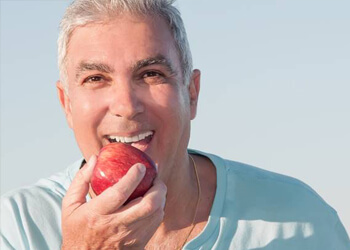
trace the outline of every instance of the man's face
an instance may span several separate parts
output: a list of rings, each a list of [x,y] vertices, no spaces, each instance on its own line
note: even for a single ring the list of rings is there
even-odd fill
[[[99,150],[105,145],[115,141],[129,142],[135,147],[147,153],[157,163],[161,170],[162,166],[171,164],[174,160],[185,156],[190,132],[190,120],[195,117],[199,86],[199,72],[195,71],[189,86],[184,84],[179,58],[170,30],[163,19],[155,17],[142,18],[131,16],[124,16],[105,24],[93,24],[77,28],[71,36],[67,54],[68,96],[64,91],[61,82],[57,84],[60,100],[65,111],[68,124],[74,131],[77,142],[86,160],[93,154],[98,154]]]

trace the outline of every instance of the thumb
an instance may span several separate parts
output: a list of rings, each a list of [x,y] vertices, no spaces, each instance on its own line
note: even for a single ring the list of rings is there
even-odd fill
[[[96,155],[92,155],[86,165],[78,171],[71,184],[67,191],[67,192],[62,202],[62,209],[68,209],[72,211],[76,209],[76,208],[85,203],[86,203],[86,196],[89,190],[89,185],[90,181],[96,161]]]

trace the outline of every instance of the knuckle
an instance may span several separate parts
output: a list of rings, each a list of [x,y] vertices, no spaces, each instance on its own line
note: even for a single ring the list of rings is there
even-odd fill
[[[156,205],[153,201],[154,200],[146,199],[145,199],[143,203],[143,210],[145,213],[146,214],[152,214],[157,210],[157,206]]]
[[[119,188],[116,190],[118,195],[117,195],[116,199],[119,203],[123,203],[128,199],[130,195],[127,189],[125,188]]]
[[[165,214],[163,209],[158,209],[156,213],[154,214],[153,219],[157,225],[158,224],[159,224],[163,221],[164,215]]]

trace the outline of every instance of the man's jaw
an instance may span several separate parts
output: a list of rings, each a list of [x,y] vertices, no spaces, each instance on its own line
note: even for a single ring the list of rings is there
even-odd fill
[[[136,133],[131,134],[127,136],[113,135],[106,135],[105,138],[108,142],[106,143],[123,143],[128,144],[140,150],[145,152],[149,146],[152,140],[155,133],[154,131],[150,130],[148,131],[144,131]]]

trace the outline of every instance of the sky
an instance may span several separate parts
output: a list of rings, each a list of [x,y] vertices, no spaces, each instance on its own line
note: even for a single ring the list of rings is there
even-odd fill
[[[194,60],[194,67],[202,71],[201,90],[197,117],[192,123],[192,134],[189,147],[217,154],[223,157],[294,177],[310,185],[329,204],[336,209],[346,229],[350,233],[350,70],[350,0],[181,0],[176,3],[183,16]],[[1,137],[1,193],[29,184],[62,170],[81,157],[72,132],[66,122],[57,97],[55,83],[58,79],[56,43],[59,22],[69,1],[1,1],[0,47],[1,115],[0,133]]]

